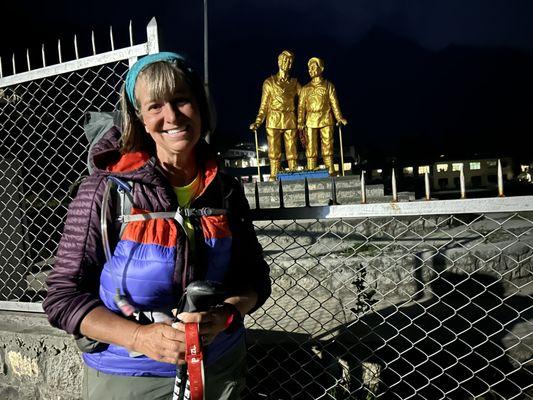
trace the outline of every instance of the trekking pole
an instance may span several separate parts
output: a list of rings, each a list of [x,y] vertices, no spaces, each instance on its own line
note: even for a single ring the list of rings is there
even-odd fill
[[[342,128],[342,124],[338,124],[339,134],[340,156],[341,154],[341,166],[342,176],[345,176],[344,165],[343,147]]]
[[[199,333],[199,323],[185,323],[186,364],[182,366],[176,376],[173,396],[173,400],[205,400],[205,390],[204,386],[205,380],[202,345]],[[211,281],[195,281],[188,285],[185,291],[184,296],[183,310],[179,311],[192,312],[206,311],[217,304],[221,304],[225,296],[224,292],[219,284]]]
[[[257,162],[258,178],[261,183],[262,180],[260,168],[259,155],[258,137],[257,130],[258,129],[254,129],[255,139],[256,152]]]

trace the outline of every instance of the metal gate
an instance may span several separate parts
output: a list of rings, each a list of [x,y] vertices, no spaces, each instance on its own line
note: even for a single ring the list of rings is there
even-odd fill
[[[78,46],[76,38],[73,43],[76,60],[62,61],[61,44],[58,45],[59,63],[48,66],[44,49],[42,53],[41,68],[32,70],[28,55],[26,72],[16,73],[16,63],[13,57],[13,75],[0,77],[0,240],[3,246],[0,251],[0,307],[7,309],[42,311],[40,304],[44,294],[44,280],[53,263],[71,196],[70,189],[83,175],[87,175],[87,160],[88,142],[84,134],[83,127],[87,112],[112,111],[118,108],[120,88],[129,66],[140,56],[158,51],[157,25],[154,18],[147,26],[147,41],[134,46],[130,23],[130,47],[115,49],[112,32],[110,36],[110,51],[97,54],[92,40],[93,55],[78,59]]]

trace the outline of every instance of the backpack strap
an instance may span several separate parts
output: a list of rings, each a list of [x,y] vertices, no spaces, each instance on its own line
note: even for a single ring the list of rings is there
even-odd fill
[[[111,259],[112,253],[109,241],[107,221],[109,210],[109,199],[114,193],[116,210],[120,210],[117,220],[121,225],[119,238],[121,238],[127,223],[143,221],[154,219],[175,219],[183,229],[186,235],[187,231],[184,227],[184,218],[227,214],[227,210],[223,209],[207,207],[199,208],[184,208],[178,207],[177,211],[165,212],[155,212],[131,215],[131,211],[133,203],[133,186],[132,182],[126,182],[114,176],[108,176],[102,202],[102,206],[100,218],[103,247],[107,262]]]
[[[108,262],[111,258],[112,254],[109,242],[107,219],[109,212],[109,200],[110,196],[114,196],[115,202],[116,210],[120,210],[118,221],[121,222],[119,237],[121,238],[126,225],[121,220],[122,215],[130,215],[133,202],[132,183],[125,182],[113,176],[107,177],[107,181],[102,201],[102,206],[100,218],[102,242],[105,255]]]
[[[118,217],[123,226],[130,222],[136,222],[154,219],[174,219],[181,226],[183,231],[190,241],[187,229],[185,229],[185,224],[184,217],[195,217],[217,215],[225,215],[228,210],[206,207],[198,209],[192,208],[184,208],[178,207],[178,210],[169,212],[157,212],[138,214],[133,215],[129,214],[124,214]]]
[[[141,221],[161,218],[163,219],[167,218],[171,218],[177,220],[183,220],[184,217],[195,217],[217,215],[225,215],[228,211],[225,209],[220,209],[208,207],[200,208],[199,209],[193,208],[184,208],[178,207],[178,211],[164,212],[155,212],[139,214],[129,215],[124,214],[119,217],[119,221],[124,223]]]

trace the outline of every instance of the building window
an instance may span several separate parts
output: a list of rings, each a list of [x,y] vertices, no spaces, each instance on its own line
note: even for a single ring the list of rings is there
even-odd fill
[[[411,176],[413,175],[413,171],[414,171],[413,167],[404,167],[403,170],[403,174],[406,175]]]
[[[495,160],[489,160],[491,161],[487,161],[488,168],[489,167],[496,167],[497,165],[497,161]]]
[[[487,179],[489,183],[497,183],[498,180],[497,175],[488,175]]]
[[[439,178],[438,180],[438,184],[441,190],[447,189],[448,185],[448,178]]]
[[[480,162],[470,162],[470,170],[480,170]]]
[[[452,163],[452,171],[461,171],[463,167],[463,163]]]
[[[438,164],[436,165],[437,171],[438,172],[447,172],[448,170],[448,164],[446,163],[444,164]]]
[[[455,188],[460,189],[460,179],[459,177],[455,177],[454,180],[454,184]]]
[[[425,165],[423,166],[419,166],[418,169],[418,174],[420,175],[424,175],[422,174],[428,173],[429,175],[430,169],[429,165]]]

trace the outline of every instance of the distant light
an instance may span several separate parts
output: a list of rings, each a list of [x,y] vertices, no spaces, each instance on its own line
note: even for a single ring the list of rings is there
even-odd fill
[[[266,145],[261,145],[260,148],[261,151],[266,152],[268,150],[268,146]]]
[[[440,158],[444,158],[445,156],[446,155],[442,154],[441,153]]]
[[[481,168],[481,163],[479,162],[470,162],[469,164],[470,170],[480,170]]]
[[[449,167],[447,163],[442,164],[438,163],[436,166],[437,172],[447,172]]]
[[[452,171],[461,171],[463,168],[463,163],[452,163]]]

